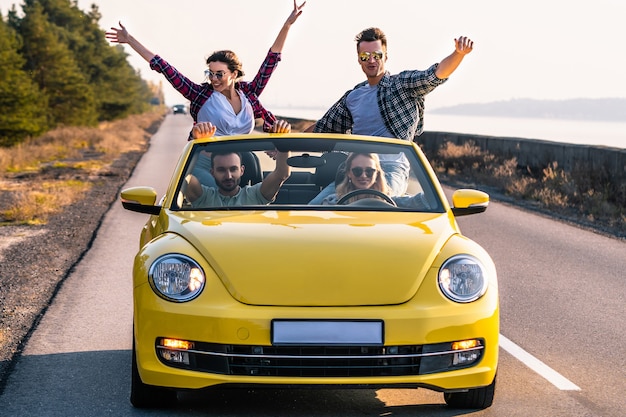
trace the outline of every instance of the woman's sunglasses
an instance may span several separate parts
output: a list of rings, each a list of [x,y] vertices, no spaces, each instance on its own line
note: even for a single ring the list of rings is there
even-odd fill
[[[223,80],[221,79],[225,76],[225,72],[221,71],[215,72],[213,72],[207,69],[207,70],[204,71],[205,76],[207,79],[211,79],[215,78],[218,80]]]
[[[355,167],[351,169],[352,174],[356,177],[360,177],[364,172],[367,178],[372,178],[374,174],[375,174],[377,170],[373,168],[366,168],[364,169],[360,167]]]
[[[365,62],[369,61],[370,57],[373,57],[375,61],[379,61],[383,58],[384,54],[382,51],[376,51],[372,52],[361,52],[359,55],[359,59],[363,62]]]

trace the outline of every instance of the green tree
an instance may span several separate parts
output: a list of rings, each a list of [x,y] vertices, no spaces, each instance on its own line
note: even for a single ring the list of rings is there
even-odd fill
[[[54,27],[59,39],[64,43],[77,59],[77,64],[87,79],[93,91],[100,120],[109,120],[127,116],[128,114],[146,111],[151,98],[149,88],[128,62],[127,57],[122,48],[112,48],[105,39],[103,31],[99,28],[100,13],[97,5],[93,4],[89,12],[85,13],[77,8],[76,1],[64,0],[27,0],[27,2],[41,4],[50,24]]]
[[[107,54],[103,63],[108,71],[102,71],[99,80],[101,88],[100,99],[101,120],[109,120],[124,117],[130,114],[135,114],[144,112],[150,108],[150,103],[154,96],[148,83],[147,84],[127,61],[127,55],[121,46],[112,47],[108,47],[111,52]]]
[[[79,9],[76,0],[24,0],[21,6],[23,13],[19,17],[14,5],[9,14],[4,29],[13,31],[0,33],[2,57],[4,76],[0,76],[0,105],[3,113],[0,117],[0,143],[11,143],[60,125],[93,125],[99,121],[117,119],[148,110],[152,104],[162,104],[162,91],[147,83],[129,63],[123,48],[119,46],[111,46],[106,40],[98,22],[102,17],[95,3],[87,14]]]
[[[19,21],[19,31],[23,37],[22,53],[26,60],[25,68],[32,74],[33,79],[48,102],[48,126],[53,127],[60,125],[95,125],[97,118],[96,103],[93,90],[89,84],[88,79],[79,67],[73,55],[67,46],[59,37],[59,32],[56,27],[49,22],[47,16],[38,0],[26,0],[23,6],[24,17]]]
[[[5,22],[0,15],[0,62],[2,62],[2,75],[0,79],[0,146],[9,146],[21,141],[26,137],[38,135],[46,130],[46,112],[47,105],[46,101],[23,68],[25,60],[18,52],[20,44],[17,34]]]

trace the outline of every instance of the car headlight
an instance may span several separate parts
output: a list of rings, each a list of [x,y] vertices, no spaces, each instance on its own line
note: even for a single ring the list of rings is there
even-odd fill
[[[154,291],[160,296],[170,301],[181,302],[189,301],[195,298],[200,294],[204,287],[205,281],[205,276],[201,267],[192,259],[184,255],[178,254],[167,254],[156,259],[151,266],[149,272],[149,282]]]
[[[486,269],[479,260],[472,256],[463,254],[454,256],[445,261],[439,271],[438,278],[438,283],[441,290],[445,296],[453,301],[461,303],[466,303],[474,301],[482,296],[486,292],[488,281],[486,276],[485,278]]]

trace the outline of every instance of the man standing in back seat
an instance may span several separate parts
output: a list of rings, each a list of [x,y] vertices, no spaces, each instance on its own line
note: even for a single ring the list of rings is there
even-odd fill
[[[367,79],[344,94],[326,113],[322,118],[305,130],[307,132],[330,133],[346,133],[397,138],[411,140],[423,133],[424,96],[446,81],[459,65],[465,56],[473,50],[473,43],[469,38],[462,36],[455,40],[455,50],[440,62],[434,64],[426,70],[408,70],[392,75],[384,69],[387,58],[387,38],[380,28],[367,28],[356,36],[358,60]],[[381,164],[393,196],[400,196],[405,193],[408,183],[408,162],[403,154],[395,155],[380,155]],[[309,203],[319,205],[325,197],[335,192],[334,181]]]

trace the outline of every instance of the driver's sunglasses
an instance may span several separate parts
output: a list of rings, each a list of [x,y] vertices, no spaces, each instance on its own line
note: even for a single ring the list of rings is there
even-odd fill
[[[355,167],[351,169],[352,174],[356,177],[360,177],[364,172],[366,176],[368,178],[372,178],[377,171],[376,169],[372,168],[366,168],[364,169],[360,167]]]
[[[360,61],[365,62],[369,61],[370,57],[373,57],[375,61],[379,61],[383,58],[384,54],[382,51],[375,51],[373,52],[360,52],[359,57]]]
[[[205,76],[207,79],[211,79],[215,78],[218,80],[223,80],[221,79],[225,76],[225,72],[221,71],[215,72],[213,72],[208,69],[204,71]]]

